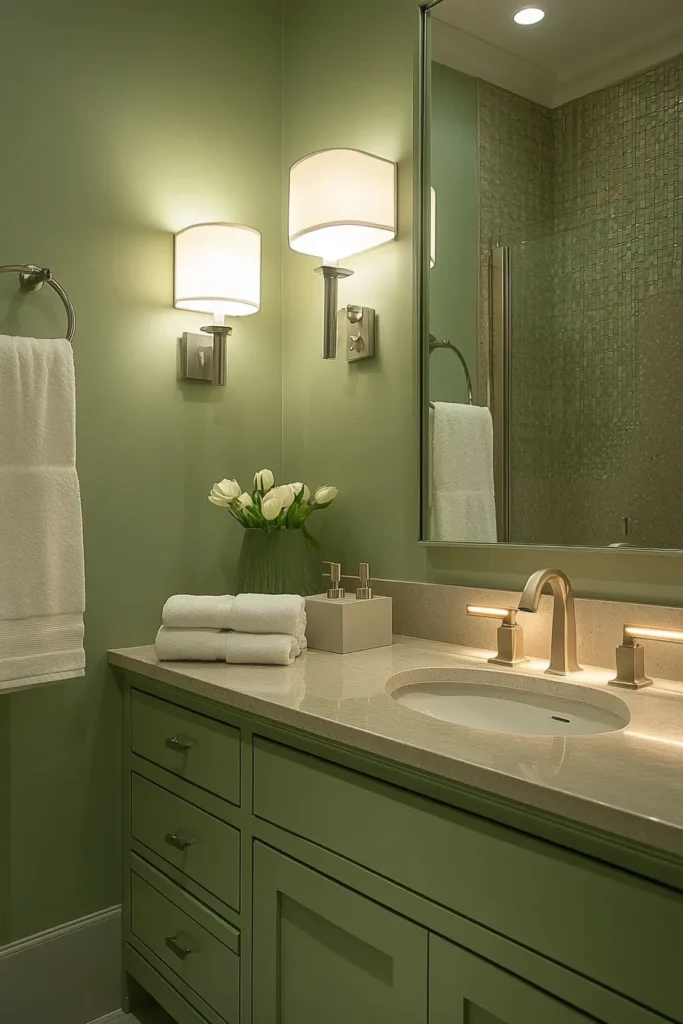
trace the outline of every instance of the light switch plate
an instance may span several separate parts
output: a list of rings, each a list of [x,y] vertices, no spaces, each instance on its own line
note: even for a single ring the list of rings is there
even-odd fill
[[[376,314],[374,309],[355,305],[348,305],[339,312],[339,344],[344,347],[348,362],[356,361],[374,356],[376,349]]]

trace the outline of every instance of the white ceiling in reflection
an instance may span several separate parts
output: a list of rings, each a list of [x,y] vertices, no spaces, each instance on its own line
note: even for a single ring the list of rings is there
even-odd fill
[[[549,106],[555,106],[639,72],[683,52],[683,0],[534,0],[534,5],[546,10],[546,18],[535,26],[518,26],[512,16],[521,7],[532,4],[517,0],[443,0],[432,14],[434,59],[479,76]]]

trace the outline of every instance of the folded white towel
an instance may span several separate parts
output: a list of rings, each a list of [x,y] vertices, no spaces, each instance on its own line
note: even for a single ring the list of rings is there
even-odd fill
[[[434,525],[432,539],[452,542],[495,543],[497,539],[493,462],[493,425],[490,410],[483,407],[435,402],[433,438],[433,502],[432,509]]]
[[[75,377],[71,345],[65,340],[45,340],[0,336],[0,682],[20,684],[46,682],[84,675],[83,622],[85,600],[83,540],[79,483],[75,465]]]
[[[178,628],[207,628],[223,630],[231,628],[230,618],[233,604],[235,599],[232,595],[214,596],[184,595],[185,594],[171,596],[166,602],[162,612],[162,622],[164,626]]]
[[[226,635],[226,662],[233,664],[252,664],[250,663],[281,665],[291,665],[301,653],[301,648],[295,637],[284,634],[263,634],[231,632]]]
[[[306,616],[306,603],[304,597],[292,595],[239,594],[234,601],[230,617],[230,628],[238,632],[251,633],[288,634],[298,637],[305,634],[307,621]]]
[[[163,626],[177,628],[210,628],[236,631],[245,633],[288,634],[298,638],[304,636],[306,628],[305,598],[295,595],[240,594],[236,598],[229,595],[213,596],[175,595],[167,600],[162,613]]]
[[[246,634],[207,629],[170,628],[163,626],[158,631],[155,644],[157,658],[161,661],[222,661],[234,664],[259,664],[290,665],[301,652],[300,646],[294,637],[287,635],[270,635]]]

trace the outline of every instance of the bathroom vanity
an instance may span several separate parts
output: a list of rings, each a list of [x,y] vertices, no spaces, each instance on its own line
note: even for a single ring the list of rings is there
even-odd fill
[[[646,1024],[683,1020],[683,983],[679,953],[683,922],[683,787],[680,766],[683,707],[681,695],[656,686],[642,692],[607,694],[608,672],[586,673],[580,696],[624,715],[621,727],[585,735],[526,735],[484,731],[432,718],[394,699],[397,688],[425,678],[472,677],[481,687],[519,683],[518,672],[494,670],[469,651],[426,641],[398,640],[393,647],[341,657],[312,651],[290,668],[157,663],[152,647],[110,653],[124,692],[124,968],[131,1002],[144,988],[181,1024],[349,1024],[580,1024]],[[536,662],[527,671],[543,694],[549,687]]]

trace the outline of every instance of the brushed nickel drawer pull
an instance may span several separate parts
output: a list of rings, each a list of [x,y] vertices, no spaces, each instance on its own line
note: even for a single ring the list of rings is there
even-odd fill
[[[165,835],[165,840],[168,844],[181,851],[183,851],[193,844],[196,841],[192,838],[185,840],[180,837],[174,832],[170,832]]]
[[[177,936],[165,937],[165,944],[180,960],[185,960],[188,955],[194,951],[190,948],[179,944]]]
[[[186,753],[193,747],[193,742],[184,741],[174,736],[166,739],[165,743],[167,747],[177,752]]]

